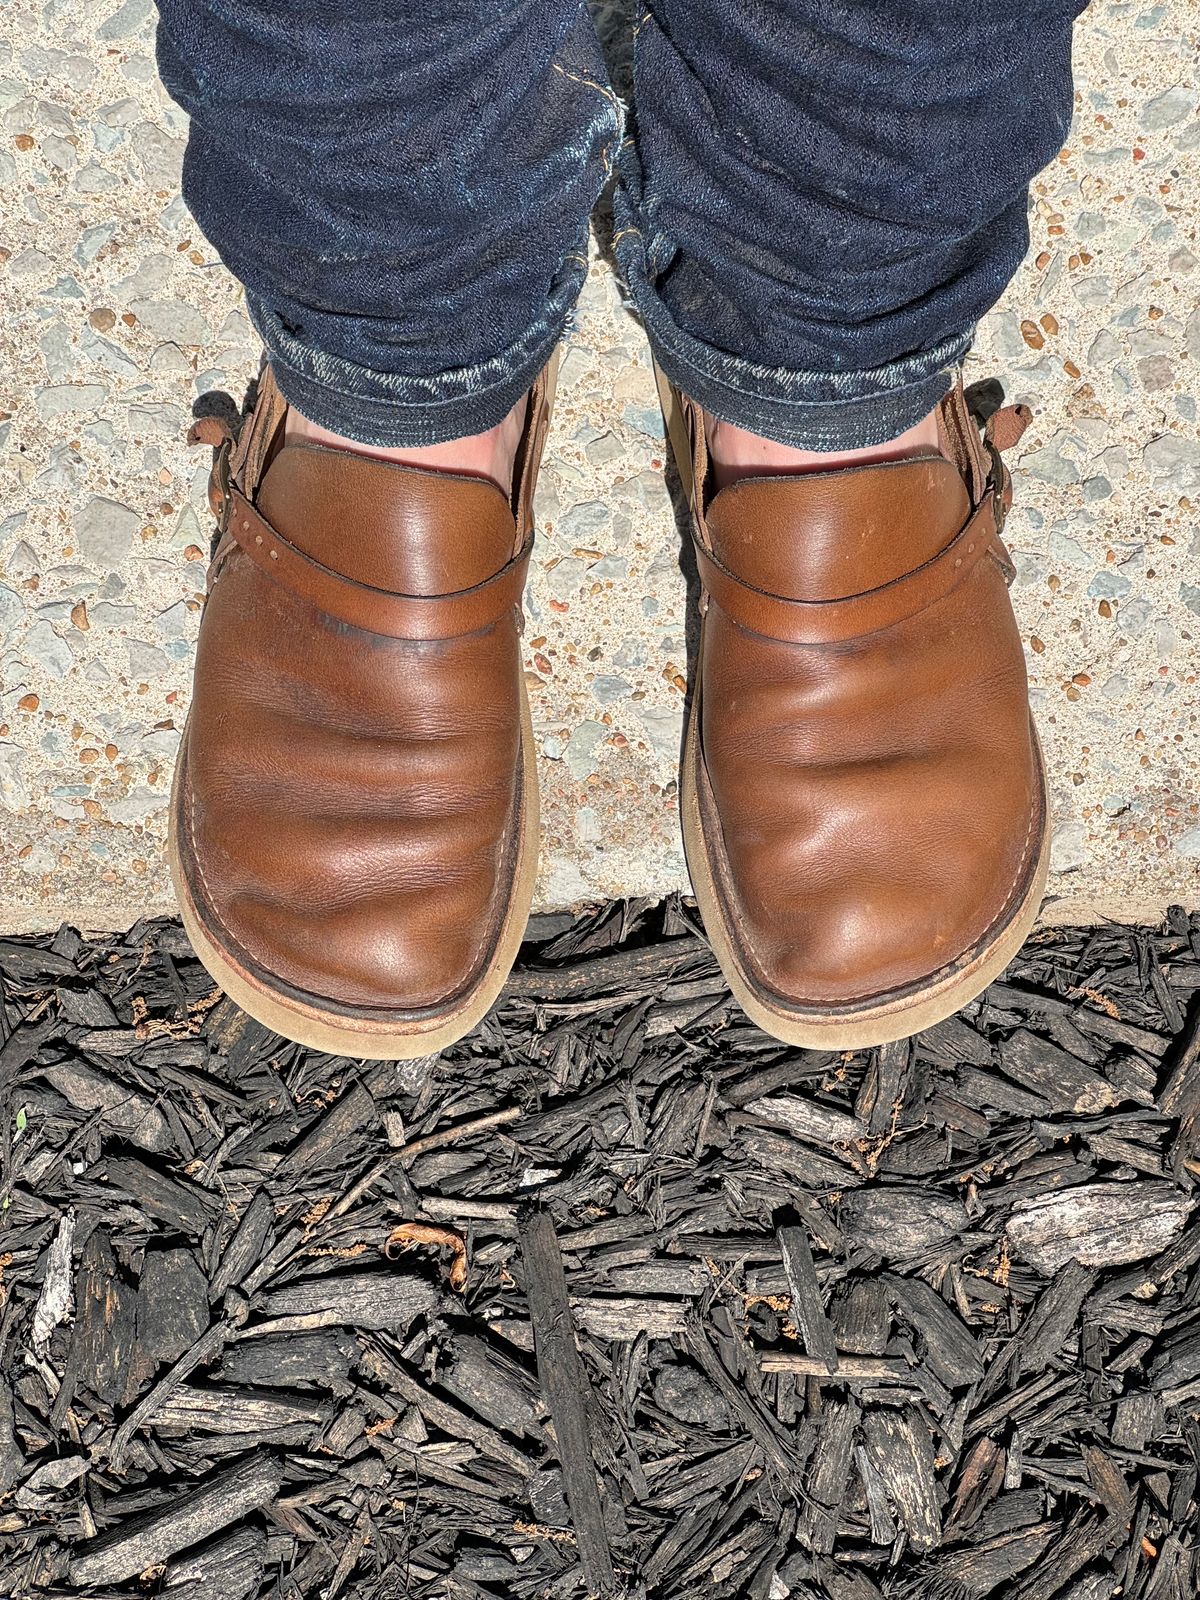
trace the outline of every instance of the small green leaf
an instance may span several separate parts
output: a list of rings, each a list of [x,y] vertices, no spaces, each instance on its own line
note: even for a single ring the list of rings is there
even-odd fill
[[[15,1122],[16,1130],[19,1134],[25,1131],[27,1124],[26,1110],[22,1107],[17,1112]]]

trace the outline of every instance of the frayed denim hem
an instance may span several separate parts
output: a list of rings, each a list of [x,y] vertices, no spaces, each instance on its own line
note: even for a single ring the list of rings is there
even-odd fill
[[[643,235],[630,194],[623,182],[617,189],[615,249],[624,281],[642,320],[657,363],[674,386],[715,417],[782,444],[814,451],[839,451],[877,446],[894,438],[924,419],[947,393],[974,337],[974,326],[955,333],[935,346],[870,370],[823,372],[764,367],[709,345],[680,327],[653,286],[648,268]]]
[[[247,307],[284,397],[308,419],[357,443],[386,448],[422,447],[486,431],[500,423],[528,390],[551,356],[571,316],[586,274],[586,251],[567,257],[539,316],[525,335],[485,362],[429,376],[378,372],[313,347],[294,336],[263,297],[246,288]]]

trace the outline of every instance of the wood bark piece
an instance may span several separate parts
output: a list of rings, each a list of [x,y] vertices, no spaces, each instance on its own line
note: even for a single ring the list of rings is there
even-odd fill
[[[313,1429],[326,1418],[328,1408],[313,1399],[295,1395],[289,1397],[278,1391],[193,1386],[180,1383],[157,1407],[153,1424],[158,1430],[171,1428],[232,1435],[263,1432],[305,1423]]]
[[[1111,1267],[1144,1259],[1167,1247],[1178,1236],[1192,1211],[1194,1202],[1167,1184],[1136,1182],[1083,1185],[1032,1199],[1017,1206],[1007,1224],[1007,1234],[1014,1253],[1043,1272],[1053,1272],[1072,1259],[1088,1266]]]
[[[258,1593],[262,1578],[266,1551],[266,1536],[261,1528],[246,1526],[214,1539],[191,1553],[169,1562],[164,1578],[163,1594],[180,1596],[180,1600],[198,1600],[202,1596],[220,1600],[249,1600]]]
[[[1105,1518],[1082,1512],[1072,1519],[1061,1538],[1054,1541],[1037,1567],[1014,1591],[1014,1600],[1053,1600],[1073,1577],[1084,1568],[1105,1549],[1115,1531]]]
[[[601,1595],[613,1594],[616,1581],[587,1413],[588,1380],[576,1345],[561,1254],[549,1213],[538,1210],[526,1213],[521,1220],[520,1237],[538,1370],[555,1432],[556,1446],[579,1548],[581,1566],[589,1589]]]
[[[69,1317],[72,1305],[72,1253],[75,1228],[75,1212],[69,1208],[64,1214],[45,1256],[41,1289],[34,1310],[32,1324],[32,1341],[35,1354],[44,1355],[55,1328]]]
[[[24,1456],[16,1437],[14,1422],[14,1409],[12,1391],[6,1380],[0,1379],[0,1496],[6,1495],[19,1478],[24,1462]]]
[[[368,1065],[283,1041],[218,997],[178,926],[164,918],[89,939],[68,928],[0,945],[0,1595],[163,1594],[183,1600],[386,1600],[586,1600],[579,1530],[621,1600],[1189,1600],[1200,1592],[1200,1148],[1200,913],[1173,908],[1159,927],[1041,928],[987,994],[929,1032],[882,1050],[808,1052],[769,1038],[733,1004],[685,898],[533,920],[514,989],[473,1034],[433,1058]],[[193,1501],[253,1458],[278,1464],[275,1479],[192,1526]],[[558,1276],[530,1275],[520,1236],[529,1209],[553,1218]],[[71,1569],[166,1517],[161,1535],[81,1586]],[[550,1381],[568,1363],[582,1443],[550,1411]],[[55,1247],[66,1314],[33,1324]],[[431,1245],[389,1263],[382,1246],[396,1228]],[[456,1294],[444,1278],[467,1251],[471,1275]]]
[[[857,1383],[883,1383],[904,1379],[910,1374],[904,1360],[897,1358],[842,1355],[832,1372],[826,1360],[820,1357],[772,1351],[761,1356],[761,1367],[764,1373],[787,1373],[802,1377],[824,1379],[849,1385]]]
[[[1054,1525],[1043,1523],[1004,1529],[981,1540],[971,1548],[948,1552],[930,1562],[930,1576],[948,1593],[1009,1595],[1014,1581],[1043,1561],[1055,1535]],[[1084,1600],[1077,1595],[1073,1600]]]
[[[123,1191],[135,1205],[170,1228],[191,1236],[201,1236],[212,1217],[216,1201],[190,1181],[180,1181],[133,1157],[108,1159],[104,1174],[112,1186]]]
[[[1042,1370],[1058,1357],[1067,1341],[1075,1336],[1080,1311],[1085,1300],[1097,1281],[1097,1275],[1073,1260],[1065,1265],[1046,1288],[1029,1314],[1012,1347],[1018,1351],[1015,1376]]]
[[[301,1317],[308,1327],[348,1326],[366,1329],[405,1332],[419,1316],[429,1313],[440,1300],[439,1290],[426,1279],[415,1274],[378,1269],[332,1274],[301,1280],[267,1293],[263,1306],[268,1317]]]
[[[218,1354],[232,1330],[229,1324],[217,1321],[204,1331],[196,1340],[160,1378],[138,1404],[123,1420],[113,1435],[110,1450],[110,1460],[114,1471],[120,1471],[124,1461],[125,1452],[135,1432],[150,1422],[163,1402],[198,1368],[212,1361]]]
[[[977,1383],[984,1377],[985,1367],[981,1353],[971,1332],[942,1297],[923,1278],[889,1275],[885,1281],[885,1287],[901,1318],[906,1321],[918,1338],[920,1353],[944,1385],[952,1389]]]
[[[342,1096],[287,1154],[276,1170],[275,1178],[285,1173],[305,1174],[325,1167],[332,1159],[336,1161],[344,1151],[347,1142],[374,1126],[377,1119],[377,1108],[371,1095],[362,1084],[356,1084]]]
[[[453,1438],[470,1440],[483,1454],[507,1466],[521,1478],[530,1478],[534,1469],[529,1459],[505,1439],[497,1429],[490,1427],[443,1399],[426,1383],[420,1382],[378,1346],[369,1345],[362,1354],[363,1369],[420,1412],[424,1420]]]
[[[88,1111],[99,1111],[101,1127],[121,1134],[139,1148],[155,1153],[164,1153],[172,1147],[173,1137],[168,1120],[149,1097],[115,1078],[80,1062],[66,1061],[44,1068],[44,1077],[71,1103]]]
[[[900,1260],[935,1248],[968,1230],[969,1222],[961,1201],[936,1191],[923,1191],[907,1186],[888,1186],[852,1191],[843,1198],[838,1221],[852,1246],[875,1253],[887,1260]]]
[[[1015,1031],[1000,1049],[1000,1064],[1005,1073],[1040,1096],[1055,1110],[1082,1113],[1098,1112],[1116,1104],[1116,1095],[1106,1079],[1051,1042],[1023,1028]]]
[[[643,1336],[664,1341],[683,1332],[689,1319],[691,1309],[688,1302],[648,1296],[624,1297],[616,1296],[587,1295],[571,1298],[572,1314],[578,1326],[599,1338],[617,1342],[631,1341]]]
[[[801,1519],[801,1533],[809,1548],[819,1554],[829,1554],[835,1546],[840,1509],[849,1487],[855,1439],[860,1410],[853,1400],[833,1400],[825,1407],[816,1448],[811,1461]]]
[[[856,1114],[865,1121],[867,1134],[873,1138],[881,1137],[900,1123],[912,1062],[912,1043],[908,1038],[882,1045],[876,1052],[855,1105]]]
[[[74,1327],[67,1368],[55,1412],[56,1422],[62,1418],[77,1386],[83,1386],[113,1407],[123,1404],[132,1379],[136,1381],[141,1360],[136,1343],[136,1294],[121,1275],[105,1228],[95,1228],[83,1248],[76,1278]]]
[[[200,1337],[210,1322],[206,1280],[194,1255],[189,1249],[177,1248],[146,1250],[138,1287],[137,1338],[140,1345],[156,1361],[173,1362]]]
[[[813,1143],[819,1146],[849,1144],[867,1136],[867,1126],[860,1118],[843,1110],[796,1094],[763,1097],[752,1100],[744,1106],[746,1112],[782,1129],[801,1141]]]
[[[450,1395],[494,1427],[517,1437],[540,1435],[539,1394],[534,1375],[521,1366],[511,1353],[480,1337],[465,1334],[454,1339],[450,1364],[442,1375],[442,1384]]]
[[[626,985],[661,980],[664,975],[676,972],[693,963],[711,963],[713,959],[708,947],[700,938],[684,937],[650,947],[592,959],[556,970],[515,972],[507,982],[505,992],[509,997],[530,996],[542,1000],[556,1000],[578,995],[598,995]]]
[[[265,1242],[269,1236],[273,1219],[271,1203],[265,1191],[259,1188],[243,1213],[233,1234],[225,1248],[210,1283],[210,1295],[213,1301],[219,1301],[230,1287],[242,1283],[255,1263],[261,1258]]]
[[[863,1418],[865,1447],[875,1469],[884,1483],[898,1519],[918,1549],[931,1549],[941,1540],[941,1518],[935,1475],[933,1450],[928,1428],[920,1414],[909,1409],[897,1412],[872,1409]]]
[[[262,1333],[257,1326],[252,1325],[236,1330],[237,1343],[224,1347],[217,1375],[221,1381],[236,1385],[291,1388],[304,1385],[342,1396],[350,1392],[349,1372],[359,1353],[356,1343],[345,1330],[333,1328],[272,1335]]]
[[[189,1485],[163,1506],[145,1514],[81,1550],[69,1563],[69,1576],[74,1585],[87,1586],[124,1582],[250,1515],[273,1498],[282,1483],[282,1465],[267,1453],[257,1451],[199,1485]]]
[[[807,1233],[802,1227],[791,1225],[779,1228],[778,1235],[786,1275],[792,1296],[792,1315],[801,1332],[807,1353],[823,1363],[826,1371],[832,1374],[838,1371],[838,1354],[833,1329],[826,1314]]]

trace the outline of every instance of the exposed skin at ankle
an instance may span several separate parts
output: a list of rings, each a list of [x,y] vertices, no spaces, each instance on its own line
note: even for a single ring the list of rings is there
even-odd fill
[[[486,479],[494,483],[507,495],[511,493],[514,459],[523,432],[529,397],[524,396],[501,423],[485,432],[425,447],[379,447],[360,443],[326,429],[306,418],[293,407],[289,409],[286,426],[286,438],[289,443],[311,443],[385,460],[412,467]]]
[[[931,412],[926,418],[896,438],[877,446],[834,452],[806,451],[777,443],[705,414],[706,433],[716,489],[720,489],[741,478],[819,472],[940,452],[936,412]]]

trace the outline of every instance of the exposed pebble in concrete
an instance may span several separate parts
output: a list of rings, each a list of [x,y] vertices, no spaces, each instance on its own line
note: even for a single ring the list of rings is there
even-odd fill
[[[163,860],[164,812],[187,696],[209,536],[204,460],[182,442],[195,397],[216,388],[240,395],[258,360],[240,295],[177,198],[185,119],[166,102],[153,71],[153,0],[10,0],[0,58],[0,178],[6,211],[0,274],[9,313],[0,329],[0,663],[0,920],[27,927],[68,915],[103,924],[170,905]],[[1096,0],[1078,26],[1076,119],[1065,148],[1033,190],[1030,255],[971,356],[968,378],[999,374],[1036,415],[1016,464],[1017,508],[1008,526],[1019,574],[1015,590],[1056,807],[1054,890],[1070,912],[1098,904],[1131,912],[1200,893],[1200,771],[1196,640],[1200,622],[1200,439],[1197,434],[1200,134],[1196,28],[1187,7]],[[662,476],[666,450],[645,345],[605,262],[597,254],[567,354],[543,484],[525,647],[545,789],[542,904],[665,890],[684,881],[675,786],[689,654],[679,536]]]

